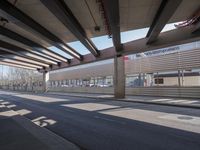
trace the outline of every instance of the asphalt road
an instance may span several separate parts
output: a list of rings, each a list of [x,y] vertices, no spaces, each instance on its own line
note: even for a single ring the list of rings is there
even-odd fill
[[[92,150],[200,150],[200,110],[196,109],[183,108],[164,106],[115,101],[98,99],[83,98],[45,94],[32,95],[26,94],[3,92],[0,92],[0,100],[8,107],[23,115],[37,124],[46,128],[68,140],[74,143],[83,149]]]

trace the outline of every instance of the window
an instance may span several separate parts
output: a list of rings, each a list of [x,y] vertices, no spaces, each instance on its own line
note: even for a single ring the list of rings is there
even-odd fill
[[[158,78],[160,79],[155,79],[155,84],[164,84],[164,82],[163,78]]]

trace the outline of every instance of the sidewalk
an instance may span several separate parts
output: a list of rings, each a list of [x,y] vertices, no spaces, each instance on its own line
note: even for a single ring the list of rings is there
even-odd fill
[[[131,102],[144,103],[160,105],[162,105],[174,106],[181,107],[196,108],[200,109],[200,99],[184,98],[179,98],[165,97],[161,97],[143,96],[126,96],[126,98],[122,99],[118,99],[114,98],[114,95],[106,94],[101,94],[77,93],[70,93],[52,92],[47,92],[50,94],[60,95],[64,95],[76,97],[91,98],[95,98],[106,99],[122,101]]]
[[[3,150],[79,150],[79,148],[61,137],[60,137],[48,130],[44,128],[40,127],[36,125],[28,119],[20,115],[16,112],[8,108],[3,104],[1,104],[5,102],[1,99],[0,106],[0,136],[0,149]]]

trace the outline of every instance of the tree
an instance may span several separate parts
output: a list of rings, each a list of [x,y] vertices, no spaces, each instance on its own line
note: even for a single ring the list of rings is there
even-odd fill
[[[40,76],[41,76],[38,72],[31,70],[19,68],[13,67],[8,67],[8,68],[4,74],[3,78],[2,79],[4,83],[8,83],[5,85],[9,86],[15,90],[19,89],[20,86],[23,90],[27,90],[29,86],[33,91],[33,87],[34,85],[33,83],[38,81],[42,79],[41,78]]]

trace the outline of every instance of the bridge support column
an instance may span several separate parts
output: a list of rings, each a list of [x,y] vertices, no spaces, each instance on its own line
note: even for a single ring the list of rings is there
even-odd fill
[[[123,56],[117,57],[117,55],[114,59],[114,94],[115,98],[124,98],[125,96],[125,69],[124,60]]]
[[[45,71],[43,74],[43,91],[46,92],[48,91],[49,81],[49,72]]]

